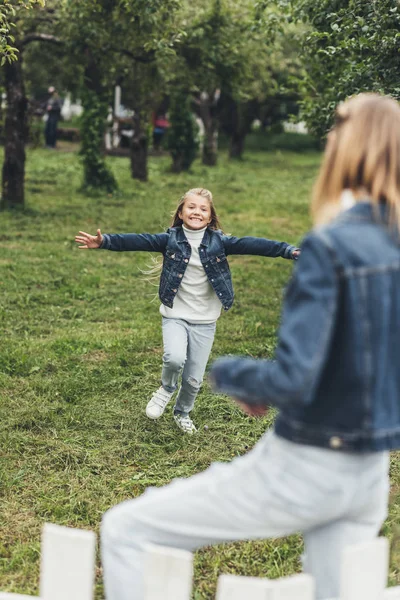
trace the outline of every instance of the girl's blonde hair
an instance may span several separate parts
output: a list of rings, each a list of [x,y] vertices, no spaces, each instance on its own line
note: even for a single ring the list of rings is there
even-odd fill
[[[336,122],[328,137],[328,142],[320,172],[314,187],[311,208],[313,219],[316,224],[327,223],[339,212],[342,192],[347,189],[352,190],[356,201],[368,199],[372,204],[386,203],[389,209],[390,222],[400,227],[400,105],[391,97],[370,93],[365,93],[352,97],[338,106],[336,112]]]
[[[178,205],[172,216],[172,227],[181,226],[183,222],[179,215],[187,198],[191,195],[197,195],[206,198],[209,203],[211,214],[211,221],[208,227],[212,229],[217,230],[221,228],[220,225],[218,216],[217,216],[213,202],[213,197],[211,191],[204,188],[194,188],[189,190],[181,197]]]

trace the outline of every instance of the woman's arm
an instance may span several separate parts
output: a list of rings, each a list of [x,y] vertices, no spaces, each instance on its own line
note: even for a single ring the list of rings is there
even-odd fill
[[[232,236],[223,235],[222,238],[224,244],[226,255],[242,254],[241,255],[247,254],[274,257],[280,257],[288,259],[297,259],[300,251],[298,248],[284,242],[249,236],[239,238]]]
[[[270,404],[281,408],[290,403],[306,402],[313,387],[317,384],[326,356],[334,327],[339,286],[337,273],[330,252],[320,238],[312,234],[304,241],[300,259],[286,293],[278,342],[275,357],[275,361],[228,357],[217,360],[211,370],[211,378],[215,389],[232,396],[250,406],[265,406]]]

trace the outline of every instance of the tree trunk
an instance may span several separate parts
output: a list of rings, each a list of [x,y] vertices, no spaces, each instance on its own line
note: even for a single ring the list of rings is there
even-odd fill
[[[232,158],[241,159],[243,154],[244,149],[244,145],[246,133],[241,131],[237,131],[232,134],[229,143],[229,157]]]
[[[218,137],[217,124],[215,119],[210,119],[207,125],[204,122],[205,127],[204,138],[203,150],[202,155],[202,164],[209,166],[215,166],[217,163],[218,141]]]
[[[131,140],[130,149],[131,173],[133,179],[137,179],[141,181],[148,181],[148,176],[147,162],[148,154],[148,142],[146,134],[141,130],[140,116],[135,114],[134,123],[134,133]]]
[[[11,63],[6,62],[4,66],[7,103],[5,126],[5,150],[2,174],[2,195],[0,209],[24,207],[24,186],[25,164],[25,142],[27,130],[27,111],[28,103],[25,93],[22,74],[21,59]]]
[[[246,136],[251,130],[251,125],[253,121],[258,115],[258,101],[252,100],[240,103],[230,95],[224,95],[222,101],[221,113],[220,115],[222,131],[229,136],[229,157],[235,159],[241,159],[243,155]]]
[[[173,173],[181,173],[183,170],[183,158],[182,154],[180,154],[172,156],[173,161],[172,164],[171,169]]]
[[[217,107],[219,96],[215,92],[211,96],[206,92],[202,92],[196,103],[197,112],[204,125],[204,138],[202,156],[202,164],[209,166],[214,166],[217,164],[218,148],[218,130]]]

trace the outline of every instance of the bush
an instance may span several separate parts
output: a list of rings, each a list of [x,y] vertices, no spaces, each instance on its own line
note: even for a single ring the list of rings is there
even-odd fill
[[[171,154],[173,160],[172,169],[175,172],[181,172],[189,169],[196,157],[199,146],[198,131],[198,127],[191,110],[190,105],[190,100],[187,94],[182,91],[178,91],[171,97],[170,114],[170,120],[171,126],[168,132],[167,139],[167,147]]]

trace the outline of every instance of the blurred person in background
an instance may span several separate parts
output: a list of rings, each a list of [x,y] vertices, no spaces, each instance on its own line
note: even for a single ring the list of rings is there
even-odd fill
[[[55,148],[57,141],[57,125],[61,115],[62,102],[56,90],[53,86],[48,87],[49,98],[46,104],[46,114],[47,116],[45,128],[45,145],[49,148]]]
[[[153,148],[157,153],[161,149],[161,145],[166,131],[170,125],[169,121],[167,119],[165,113],[159,114],[153,114]]]

